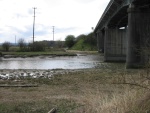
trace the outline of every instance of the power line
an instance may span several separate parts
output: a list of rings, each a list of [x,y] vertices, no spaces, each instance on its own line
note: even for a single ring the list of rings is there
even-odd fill
[[[35,36],[34,38],[35,25],[35,9],[38,9],[35,7],[32,9],[34,10],[33,23],[33,42],[34,44],[34,40]]]

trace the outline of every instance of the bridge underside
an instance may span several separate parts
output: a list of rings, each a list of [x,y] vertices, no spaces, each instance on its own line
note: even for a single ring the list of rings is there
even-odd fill
[[[126,53],[126,29],[110,28],[106,28],[105,31],[105,38],[104,43],[105,47],[104,48],[105,52],[104,53],[105,57],[104,60],[107,61],[125,61]]]
[[[126,61],[126,67],[129,68],[136,68],[145,66],[148,62],[149,58],[150,36],[150,1],[148,0],[130,0],[132,1],[129,6],[129,4],[120,4],[121,7],[118,9],[112,15],[108,15],[110,14],[110,12],[104,13],[106,14],[102,17],[106,19],[105,20],[101,19],[96,28],[95,31],[97,35],[98,43],[98,49],[100,52],[104,52],[104,57],[105,61]],[[114,8],[115,4],[113,7]]]

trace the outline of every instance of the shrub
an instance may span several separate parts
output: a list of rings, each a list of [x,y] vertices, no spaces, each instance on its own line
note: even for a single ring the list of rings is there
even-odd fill
[[[97,45],[97,41],[96,36],[95,38],[93,33],[91,33],[87,35],[85,39],[84,43],[87,43],[91,45]]]
[[[2,52],[0,52],[0,58],[2,56]]]
[[[68,35],[65,39],[65,45],[69,48],[71,48],[75,43],[75,37],[72,35]]]
[[[24,39],[22,38],[21,37],[18,41],[18,45],[19,45],[21,51],[25,51],[26,49],[26,44]]]
[[[7,41],[3,43],[2,46],[4,50],[5,51],[9,51],[10,46],[11,46],[10,42],[7,42]]]
[[[30,51],[45,51],[46,45],[44,43],[40,42],[35,42],[33,43],[29,43],[29,45],[28,46]]]

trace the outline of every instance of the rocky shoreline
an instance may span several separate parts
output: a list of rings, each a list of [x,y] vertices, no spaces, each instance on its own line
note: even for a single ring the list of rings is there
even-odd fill
[[[18,80],[28,78],[44,78],[51,79],[53,76],[58,75],[62,75],[70,73],[78,72],[82,70],[71,70],[57,69],[45,70],[29,69],[14,69],[16,70],[12,69],[14,70],[10,69],[1,69],[0,72],[0,80]]]

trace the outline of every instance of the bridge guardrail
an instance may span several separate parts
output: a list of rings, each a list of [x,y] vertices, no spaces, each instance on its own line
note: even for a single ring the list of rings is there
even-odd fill
[[[134,1],[135,0],[122,0],[122,3],[120,4],[116,2],[118,1],[112,0],[111,0],[107,6],[99,21],[95,29],[96,32],[98,28],[103,28],[107,23],[108,25],[108,23],[115,14],[123,7],[128,5]],[[108,12],[111,7],[114,3],[117,7],[113,13],[109,14]],[[103,22],[103,23],[100,22],[104,21]],[[105,19],[106,18],[108,19]]]

